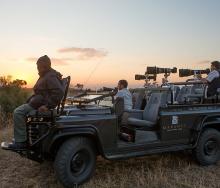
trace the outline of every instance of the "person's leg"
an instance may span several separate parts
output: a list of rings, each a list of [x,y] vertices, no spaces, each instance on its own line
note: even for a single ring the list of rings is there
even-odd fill
[[[135,132],[132,127],[131,128],[128,124],[128,118],[130,117],[130,113],[126,112],[123,112],[122,118],[120,126],[120,130],[118,131],[120,131],[119,135],[120,139],[124,140],[125,141],[134,142],[135,138]]]
[[[23,104],[15,109],[13,114],[14,126],[14,134],[15,142],[21,143],[19,142],[25,142],[27,140],[26,131],[26,115],[31,111],[35,109],[28,104]]]

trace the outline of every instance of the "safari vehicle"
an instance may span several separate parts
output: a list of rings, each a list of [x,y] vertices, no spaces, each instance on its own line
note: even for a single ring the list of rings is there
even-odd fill
[[[198,95],[195,100],[188,95],[184,95],[187,100],[184,100],[179,103],[176,99],[181,95],[182,88],[196,85],[199,83],[188,82],[181,88],[178,94],[174,90],[175,87],[179,87],[178,83],[172,83],[172,87],[144,88],[135,91],[140,94],[144,93],[146,102],[145,108],[141,109],[143,105],[138,106],[134,109],[127,111],[129,117],[126,124],[122,125],[121,118],[123,114],[123,100],[116,100],[113,107],[103,106],[96,104],[93,105],[89,104],[87,99],[83,101],[83,97],[79,97],[75,102],[81,100],[80,104],[75,105],[73,100],[72,105],[64,107],[68,87],[67,83],[65,95],[55,114],[53,109],[49,114],[43,114],[36,112],[27,116],[27,125],[28,147],[26,151],[14,151],[26,158],[41,162],[48,160],[54,161],[54,166],[56,174],[60,182],[66,187],[71,187],[76,184],[81,184],[90,179],[94,172],[96,164],[96,157],[99,155],[108,160],[125,159],[132,157],[142,156],[159,153],[183,150],[191,150],[198,162],[202,165],[208,165],[215,164],[220,158],[220,105],[217,100],[213,103],[205,103],[204,100],[197,100]],[[119,135],[121,130],[132,135],[132,139],[128,141],[121,139]],[[2,143],[2,149],[8,149],[6,144]],[[93,97],[93,101],[100,98]],[[142,104],[144,100],[139,97]]]

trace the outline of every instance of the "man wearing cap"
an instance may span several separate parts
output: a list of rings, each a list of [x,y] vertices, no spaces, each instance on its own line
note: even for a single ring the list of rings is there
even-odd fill
[[[34,89],[34,94],[28,99],[26,103],[20,106],[15,109],[13,114],[14,126],[14,140],[13,142],[8,144],[8,148],[11,149],[24,149],[26,146],[26,124],[25,122],[26,116],[29,112],[33,110],[37,110],[40,112],[45,112],[56,107],[62,98],[64,94],[62,83],[62,75],[58,72],[55,70],[51,68],[51,63],[50,58],[46,55],[44,55],[37,60],[37,66],[39,77],[39,78],[34,86],[33,91]]]
[[[211,71],[208,75],[207,78],[202,79],[202,81],[206,82],[208,84],[207,93],[207,97],[209,97],[213,96],[217,94],[217,89],[220,88],[220,62],[218,61],[215,61],[211,62]]]

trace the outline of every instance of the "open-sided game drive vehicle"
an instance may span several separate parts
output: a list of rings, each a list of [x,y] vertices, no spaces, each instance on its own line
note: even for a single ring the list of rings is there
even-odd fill
[[[66,86],[66,91],[60,106],[56,109],[56,113],[52,110],[47,114],[35,113],[28,115],[26,123],[27,129],[27,149],[20,151],[14,151],[29,159],[41,162],[48,160],[54,161],[54,166],[57,177],[65,187],[71,187],[76,184],[81,184],[90,179],[94,172],[96,164],[96,158],[99,154],[107,160],[124,159],[131,157],[143,156],[151,154],[166,152],[184,150],[192,150],[193,154],[201,165],[208,165],[215,164],[220,158],[220,104],[217,100],[215,103],[205,103],[201,100],[193,100],[184,93],[185,89],[180,89],[179,94],[177,94],[175,84],[171,87],[167,88],[144,88],[140,90],[140,94],[144,93],[146,105],[142,108],[134,109],[124,112],[122,106],[124,102],[119,100],[113,107],[103,106],[96,104],[86,104],[80,101],[80,105],[72,104],[64,107],[66,97],[70,78],[69,77]],[[132,136],[131,140],[121,139],[121,129],[124,133]],[[127,124],[122,123],[122,117],[126,112],[128,116]],[[196,85],[193,83],[183,83],[186,87]],[[7,149],[7,143],[2,143],[2,149]]]

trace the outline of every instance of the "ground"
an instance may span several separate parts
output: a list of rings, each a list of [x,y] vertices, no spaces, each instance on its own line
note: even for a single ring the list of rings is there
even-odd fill
[[[177,152],[175,153],[171,153],[159,155],[155,155],[121,161],[108,161],[99,157],[97,161],[97,167],[94,175],[90,181],[82,186],[82,188],[134,188],[132,187],[140,188],[144,187],[145,188],[174,188],[172,187],[181,188],[220,188],[220,162],[216,165],[205,167],[199,166],[192,158],[190,152]],[[41,164],[22,158],[15,153],[4,151],[0,149],[0,188],[62,188],[62,185],[57,180],[54,173],[52,162],[49,162]],[[12,128],[6,128],[4,129],[0,129],[0,141],[10,138],[12,133]]]

